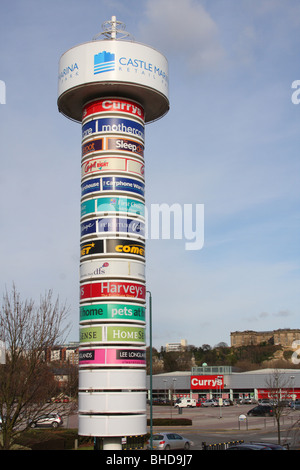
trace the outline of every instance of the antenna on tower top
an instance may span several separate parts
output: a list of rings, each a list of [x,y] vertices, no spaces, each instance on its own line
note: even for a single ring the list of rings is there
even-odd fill
[[[119,39],[119,40],[128,38],[133,41],[134,41],[134,39],[132,35],[126,31],[125,30],[126,26],[123,22],[117,21],[115,16],[112,16],[111,20],[109,20],[103,23],[102,26],[103,31],[97,34],[93,37],[93,40],[104,39],[113,39],[111,40]]]

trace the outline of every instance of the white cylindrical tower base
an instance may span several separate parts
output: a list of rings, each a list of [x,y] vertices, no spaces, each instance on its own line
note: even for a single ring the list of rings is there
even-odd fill
[[[105,437],[107,438],[103,438],[103,450],[109,451],[116,450],[122,450],[122,438],[118,437]]]
[[[121,437],[136,435],[142,435],[147,433],[147,418],[146,414],[105,415],[93,414],[81,414],[79,418],[78,434],[83,436],[106,437]]]

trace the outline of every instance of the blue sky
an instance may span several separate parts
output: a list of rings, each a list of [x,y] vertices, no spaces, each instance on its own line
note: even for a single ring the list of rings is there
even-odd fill
[[[70,306],[71,331],[68,340],[78,340],[80,176],[81,127],[59,114],[56,106],[58,61],[61,55],[71,47],[90,40],[102,29],[100,25],[114,15],[138,41],[157,48],[169,61],[170,91],[170,112],[162,119],[146,126],[146,190],[148,208],[155,203],[204,205],[204,245],[201,250],[186,251],[185,240],[147,240],[147,288],[153,296],[153,344],[157,347],[184,339],[196,346],[224,342],[230,345],[230,331],[253,329],[258,331],[282,328],[299,328],[300,158],[300,106],[292,103],[292,82],[300,79],[300,3],[296,0],[142,0],[97,0],[77,1],[13,0],[1,7],[0,78],[6,84],[6,104],[0,104],[1,135],[0,210],[1,215],[0,274],[0,293],[15,283],[23,297],[37,298],[49,288]]]

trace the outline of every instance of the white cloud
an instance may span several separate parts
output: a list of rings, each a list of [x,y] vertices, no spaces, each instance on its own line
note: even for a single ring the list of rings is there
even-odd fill
[[[146,19],[140,26],[140,30],[139,37],[146,43],[154,45],[163,52],[168,54],[168,57],[175,54],[180,64],[185,63],[190,70],[194,72],[214,68],[224,58],[224,51],[220,43],[218,36],[218,27],[212,18],[202,5],[193,0],[148,0],[146,10]]]

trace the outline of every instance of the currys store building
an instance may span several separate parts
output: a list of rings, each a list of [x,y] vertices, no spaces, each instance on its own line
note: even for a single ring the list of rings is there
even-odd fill
[[[152,380],[153,402],[157,399],[161,399],[174,400],[181,397],[189,397],[200,401],[213,398],[218,399],[228,399],[233,402],[237,402],[244,399],[250,399],[254,402],[263,399],[271,399],[279,396],[281,400],[286,400],[291,401],[296,399],[300,399],[300,370],[296,369],[264,369],[245,372],[234,372],[230,366],[207,366],[203,367],[195,367],[189,372],[183,371],[159,374],[153,376]],[[147,380],[148,393],[150,397],[150,378],[148,375]]]

